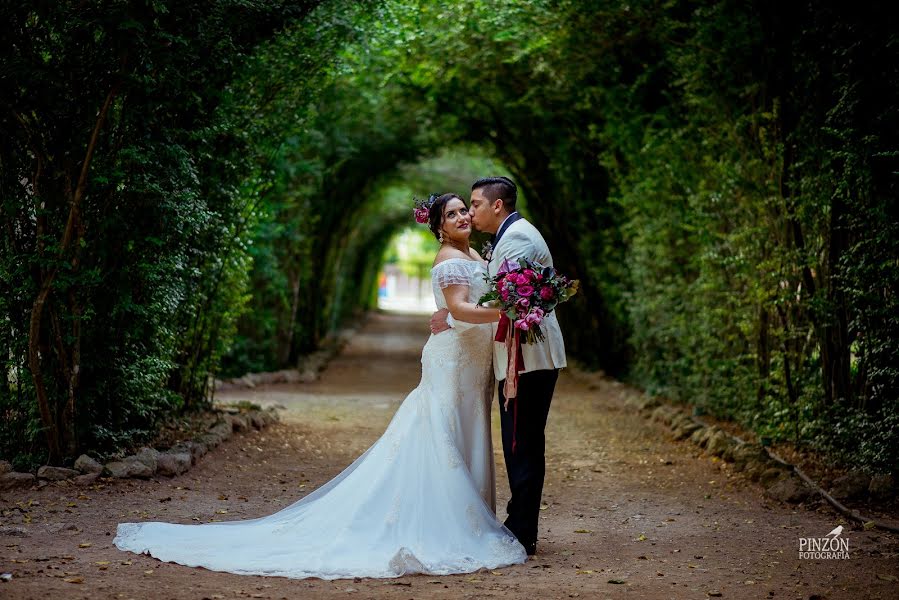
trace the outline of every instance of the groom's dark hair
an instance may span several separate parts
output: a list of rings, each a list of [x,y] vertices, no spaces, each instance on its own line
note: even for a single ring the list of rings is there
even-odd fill
[[[498,177],[488,177],[477,180],[472,186],[472,191],[480,188],[485,196],[491,203],[498,199],[502,199],[506,210],[510,213],[514,212],[517,200],[517,187],[515,183],[507,177],[502,176]]]

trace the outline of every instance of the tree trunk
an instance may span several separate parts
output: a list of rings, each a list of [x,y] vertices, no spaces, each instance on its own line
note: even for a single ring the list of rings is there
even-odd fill
[[[759,326],[756,352],[757,356],[758,375],[759,379],[757,391],[757,404],[759,409],[762,409],[767,392],[768,380],[770,376],[770,313],[763,305],[759,310]]]
[[[51,409],[47,392],[44,384],[40,352],[39,348],[43,308],[49,294],[52,280],[45,278],[40,290],[32,306],[29,330],[29,347],[28,356],[29,367],[33,378],[39,411],[45,431],[49,455],[48,460],[49,464],[59,464],[61,457],[58,432],[56,424],[56,419]]]
[[[852,391],[850,369],[851,360],[847,310],[844,297],[836,278],[839,268],[839,262],[843,254],[848,248],[848,236],[845,225],[846,205],[837,193],[832,198],[829,229],[828,250],[828,299],[834,308],[832,318],[828,319],[822,329],[821,344],[827,347],[827,362],[823,361],[825,354],[822,350],[822,376],[829,395],[828,400],[832,403],[843,402],[849,405],[852,401]]]
[[[44,309],[61,262],[77,236],[76,227],[79,220],[80,209],[86,190],[90,165],[95,152],[100,131],[106,119],[110,107],[115,96],[118,85],[116,84],[109,91],[95,123],[85,154],[75,189],[68,192],[69,213],[59,246],[57,261],[48,272],[42,274],[37,296],[32,306],[29,329],[29,365],[34,381],[39,409],[44,426],[47,432],[49,457],[49,463],[58,464],[61,459],[59,431],[56,425],[43,379],[42,359],[39,348]],[[42,247],[45,230],[39,224],[37,232],[38,246]],[[74,415],[74,397],[67,403],[66,412],[71,407],[71,411]],[[35,197],[41,197],[36,192]]]

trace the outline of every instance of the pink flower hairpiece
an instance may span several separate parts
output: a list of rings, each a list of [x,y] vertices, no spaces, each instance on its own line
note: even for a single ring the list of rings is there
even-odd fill
[[[414,199],[414,205],[413,214],[417,223],[422,224],[427,224],[429,221],[429,216],[430,208],[439,196],[438,194],[432,193],[427,200]]]

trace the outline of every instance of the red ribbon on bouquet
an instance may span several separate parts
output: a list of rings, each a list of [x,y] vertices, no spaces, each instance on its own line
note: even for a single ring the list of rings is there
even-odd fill
[[[505,313],[501,313],[494,340],[506,344],[508,361],[504,389],[505,403],[504,407],[507,411],[510,400],[515,400],[517,395],[519,372],[524,370],[524,364],[521,347],[520,331],[512,326],[511,321]],[[516,400],[513,409],[513,428],[512,453],[516,451],[517,409],[518,404]]]

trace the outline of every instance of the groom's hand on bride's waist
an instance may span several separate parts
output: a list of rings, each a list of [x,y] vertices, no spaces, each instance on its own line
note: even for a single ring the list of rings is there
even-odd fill
[[[433,334],[438,334],[449,329],[450,327],[446,320],[450,312],[446,309],[440,309],[431,316],[430,323],[430,329]]]

